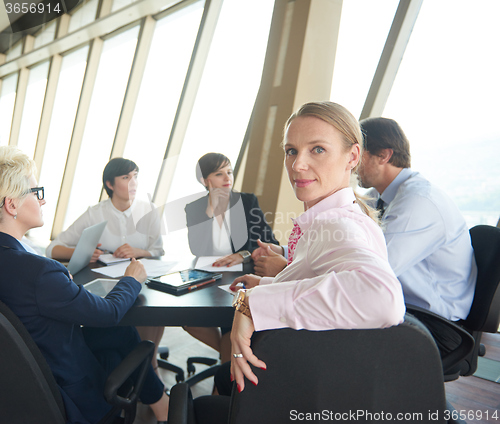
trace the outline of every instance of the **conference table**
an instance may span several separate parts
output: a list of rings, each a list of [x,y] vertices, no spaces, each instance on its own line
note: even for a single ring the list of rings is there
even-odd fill
[[[212,284],[183,295],[177,296],[152,289],[144,284],[135,303],[121,321],[119,325],[150,326],[184,326],[207,327],[231,327],[234,313],[232,305],[233,295],[219,288],[218,286],[232,283],[235,278],[244,274],[252,272],[253,265],[249,263],[243,265],[243,272],[224,272],[221,279]],[[91,264],[73,276],[76,284],[85,284],[98,278],[110,279],[107,276],[94,271],[100,265]],[[196,259],[178,262],[169,272],[178,271],[194,267]]]

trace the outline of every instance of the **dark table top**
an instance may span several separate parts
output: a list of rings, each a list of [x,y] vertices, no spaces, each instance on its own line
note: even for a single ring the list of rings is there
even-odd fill
[[[235,278],[246,273],[252,272],[252,264],[244,264],[244,272],[224,272],[221,279],[212,284],[183,295],[177,296],[152,289],[144,285],[135,303],[119,324],[123,325],[146,326],[185,326],[208,327],[231,327],[234,313],[232,305],[233,295],[217,287],[219,286],[232,283]],[[78,284],[84,284],[98,278],[110,279],[109,277],[92,271],[96,264],[91,264],[75,275],[73,280]],[[194,261],[181,263],[175,266],[171,271],[186,269],[193,266]]]

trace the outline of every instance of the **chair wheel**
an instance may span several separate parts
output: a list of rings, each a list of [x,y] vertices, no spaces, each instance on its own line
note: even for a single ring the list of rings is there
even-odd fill
[[[160,346],[159,348],[158,346],[158,353],[161,359],[167,360],[169,356],[169,351],[168,347],[164,346]]]

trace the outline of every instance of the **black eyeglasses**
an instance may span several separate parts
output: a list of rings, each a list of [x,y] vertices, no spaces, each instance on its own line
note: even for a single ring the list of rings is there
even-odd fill
[[[38,200],[43,200],[44,198],[44,187],[34,187],[29,190],[28,193],[36,193],[36,196]]]
[[[35,193],[38,200],[43,200],[44,198],[44,187],[37,187],[27,190],[29,191],[25,194]],[[0,203],[0,208],[2,208],[4,206],[5,202],[5,198],[3,198]]]

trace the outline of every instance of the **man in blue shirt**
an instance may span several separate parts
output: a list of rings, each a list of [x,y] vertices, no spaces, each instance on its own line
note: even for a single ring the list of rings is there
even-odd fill
[[[406,303],[429,310],[449,320],[456,321],[467,317],[472,303],[477,273],[469,232],[464,219],[457,207],[445,192],[433,185],[420,174],[411,170],[410,166],[411,162],[409,142],[404,133],[396,121],[384,118],[369,118],[360,122],[364,135],[364,151],[359,174],[360,186],[371,189],[368,194],[381,212],[381,223],[386,239],[390,264],[402,285]],[[447,351],[446,344],[437,334],[441,329],[431,329],[441,350]]]

